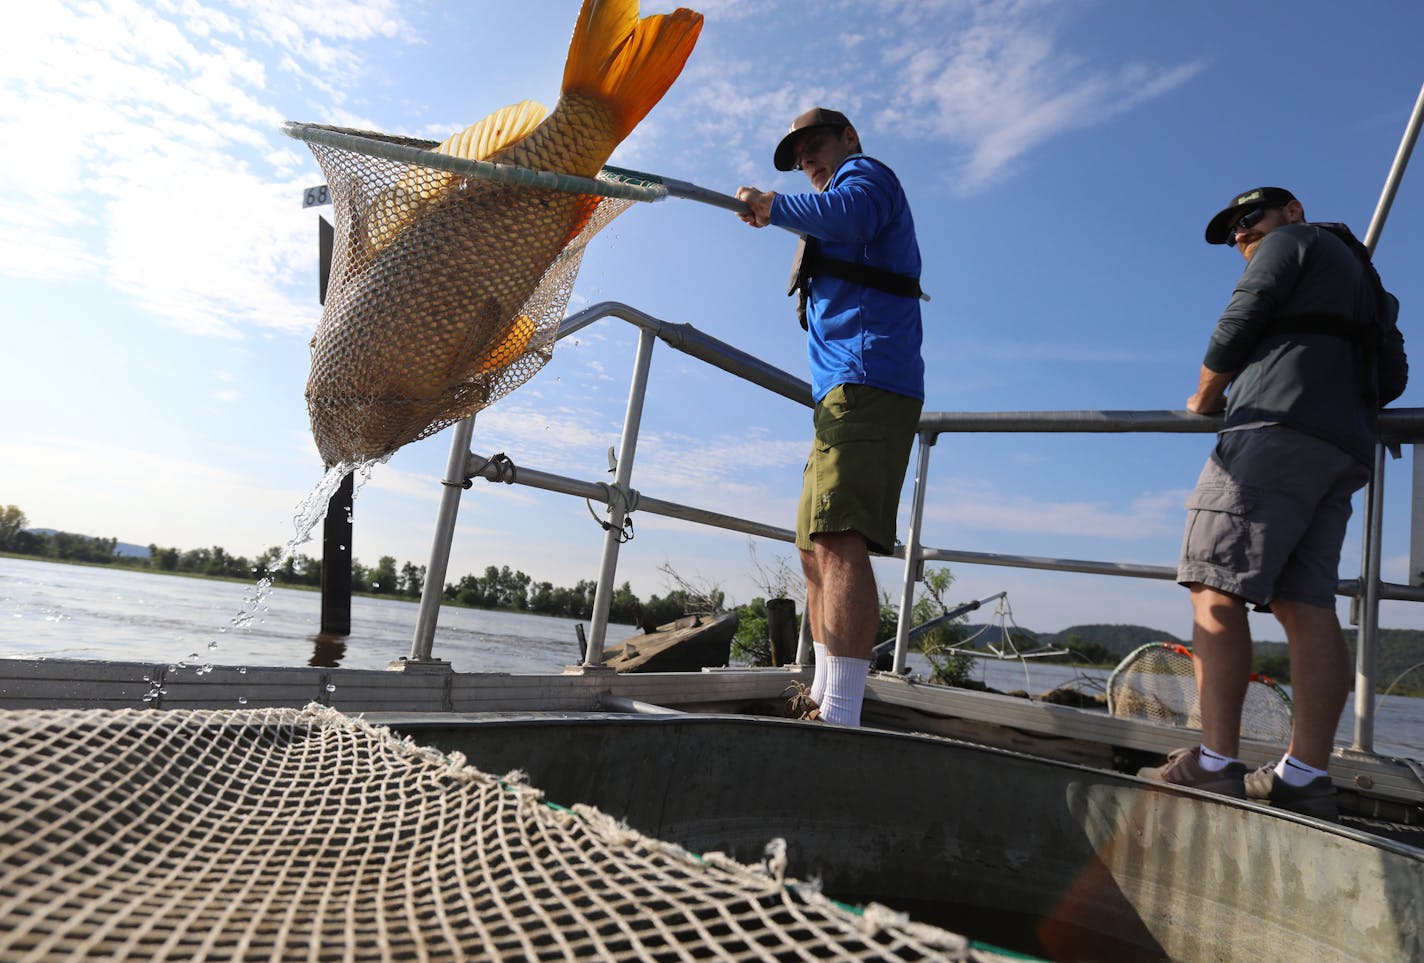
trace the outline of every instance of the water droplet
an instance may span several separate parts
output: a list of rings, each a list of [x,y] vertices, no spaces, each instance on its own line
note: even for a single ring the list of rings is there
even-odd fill
[[[152,680],[149,675],[142,676],[142,681],[149,684]]]
[[[215,650],[219,644],[217,640],[210,640],[207,647],[210,651]]]
[[[239,674],[246,674],[247,672],[247,668],[245,667],[240,667],[238,670]]]
[[[237,700],[240,705],[246,705],[248,700],[245,696],[239,696]]]
[[[336,687],[333,683],[328,683],[325,687],[325,691],[329,693],[336,691]]]
[[[178,665],[171,664],[167,667],[169,672],[176,672],[178,669]]]

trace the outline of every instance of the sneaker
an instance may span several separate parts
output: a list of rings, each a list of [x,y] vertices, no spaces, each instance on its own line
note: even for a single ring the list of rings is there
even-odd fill
[[[787,712],[789,718],[811,721],[819,720],[820,714],[818,705],[811,698],[809,694],[809,688],[798,682],[792,682],[782,695],[789,693],[787,697]]]
[[[1262,767],[1246,775],[1245,782],[1248,798],[1268,802],[1275,808],[1327,821],[1338,821],[1337,790],[1329,776],[1318,777],[1299,787],[1289,785],[1274,772],[1274,763]]]
[[[1256,800],[1269,800],[1272,786],[1277,778],[1274,771],[1277,762],[1267,762],[1258,768],[1247,773],[1244,779],[1246,798]]]
[[[1223,770],[1215,772],[1205,770],[1200,764],[1200,747],[1175,749],[1168,755],[1166,764],[1158,767],[1144,767],[1137,772],[1139,777],[1173,785],[1199,789],[1239,799],[1245,798],[1244,779],[1247,771],[1245,764],[1238,762],[1229,763]]]

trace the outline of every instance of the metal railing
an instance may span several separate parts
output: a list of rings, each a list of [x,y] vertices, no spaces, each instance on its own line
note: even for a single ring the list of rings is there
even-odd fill
[[[612,483],[583,481],[519,466],[504,457],[484,458],[469,451],[475,417],[460,422],[454,431],[432,551],[409,659],[400,665],[411,669],[447,667],[433,655],[434,638],[461,493],[477,477],[600,501],[608,506],[608,518],[583,671],[600,671],[624,522],[630,512],[637,510],[774,540],[794,542],[792,530],[646,496],[632,486],[633,469],[655,340],[790,400],[812,407],[809,384],[689,325],[668,323],[622,303],[600,302],[564,319],[556,336],[562,339],[605,317],[618,317],[641,329]],[[925,546],[923,525],[930,456],[941,435],[959,433],[1213,433],[1221,418],[1178,411],[1078,411],[1074,412],[926,412],[920,417],[908,539],[893,554],[905,561],[893,669],[898,673],[905,670],[914,592],[926,562],[939,561],[1150,579],[1176,579],[1176,567],[1016,555],[989,554]],[[1424,601],[1424,588],[1382,582],[1379,574],[1385,446],[1424,440],[1424,408],[1382,412],[1373,480],[1367,488],[1361,578],[1341,581],[1336,593],[1357,599],[1359,634],[1356,680],[1355,750],[1370,752],[1373,743],[1374,683],[1380,599]],[[798,663],[807,662],[807,636],[804,619]]]

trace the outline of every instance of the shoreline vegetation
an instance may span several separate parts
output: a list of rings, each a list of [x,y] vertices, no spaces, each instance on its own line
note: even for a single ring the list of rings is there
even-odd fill
[[[147,555],[120,551],[118,540],[27,528],[27,519],[17,506],[0,505],[0,556],[248,584],[269,577],[274,586],[309,591],[320,590],[321,561],[298,553],[276,566],[282,550],[274,545],[252,559],[232,555],[220,546],[187,550],[150,544]],[[575,619],[591,619],[596,582],[583,579],[570,588],[535,580],[521,571],[490,565],[482,575],[467,574],[443,587],[442,605]],[[1139,625],[1096,624],[1075,626],[1049,634],[1014,627],[1013,640],[1022,649],[1050,646],[1069,650],[1067,654],[1043,660],[1109,670],[1139,646],[1156,642],[1183,642],[1167,632]],[[690,584],[666,564],[662,569],[672,586],[665,595],[639,599],[626,581],[616,589],[610,607],[610,622],[649,629],[696,611],[720,611],[727,607],[720,587]],[[742,621],[733,647],[733,658],[746,664],[770,664],[770,646],[765,599],[798,594],[799,577],[782,559],[767,567],[758,562],[753,549],[754,580],[765,595],[734,608]],[[1376,680],[1378,693],[1424,697],[1424,630],[1381,629]],[[974,658],[956,649],[973,635],[997,646],[1005,641],[996,626],[967,625],[963,617],[929,632],[920,645],[932,668],[932,680],[954,685],[967,679]],[[352,561],[352,595],[369,598],[418,602],[424,587],[426,568],[383,555],[374,568]],[[945,596],[954,579],[948,568],[929,569],[913,611],[915,625],[945,613],[954,604]],[[1290,678],[1287,644],[1263,641],[1254,645],[1253,670],[1288,685]],[[882,595],[878,639],[893,637],[899,611],[888,593]],[[1346,632],[1353,656],[1355,642]]]

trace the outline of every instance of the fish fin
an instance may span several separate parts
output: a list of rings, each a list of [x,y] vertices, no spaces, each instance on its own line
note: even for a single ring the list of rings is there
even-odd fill
[[[435,148],[437,152],[466,159],[482,160],[528,135],[544,118],[547,112],[543,104],[530,100],[525,100],[496,111],[477,123],[451,136]]]
[[[396,237],[413,223],[440,192],[459,179],[456,174],[412,165],[393,186],[384,189],[373,201],[365,221],[367,252],[373,256],[385,249]],[[497,110],[479,122],[451,136],[435,148],[436,152],[466,159],[481,160],[528,135],[546,117],[546,108],[538,102],[527,100]]]
[[[563,82],[563,92],[587,94],[605,101],[615,109],[619,140],[626,136],[663,96],[680,73],[698,38],[703,19],[701,14],[685,8],[639,19],[639,0],[584,0],[571,42]]]
[[[475,374],[482,374],[497,369],[503,369],[521,357],[527,348],[536,330],[536,324],[527,314],[521,314],[512,322],[496,344],[487,350],[483,358],[476,367]]]
[[[570,227],[564,239],[562,246],[566,247],[570,243],[581,233],[604,198],[591,195],[580,195],[577,205],[574,210]]]

